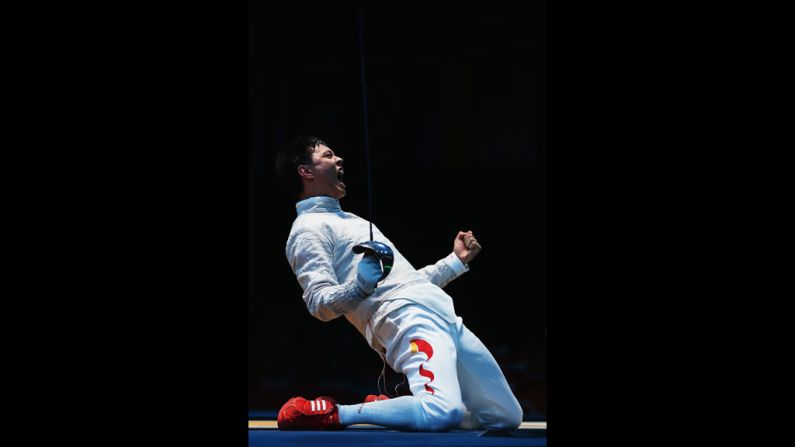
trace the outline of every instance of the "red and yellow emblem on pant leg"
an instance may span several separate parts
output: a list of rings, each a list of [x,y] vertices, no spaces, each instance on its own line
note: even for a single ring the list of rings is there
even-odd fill
[[[433,355],[433,349],[431,345],[427,342],[421,339],[413,339],[410,343],[410,348],[412,353],[416,353],[421,352],[427,355],[427,360],[430,360]],[[419,368],[419,374],[430,379],[428,383],[425,385],[425,389],[432,394],[436,392],[428,385],[434,380],[434,376],[433,372],[424,369],[422,363]]]

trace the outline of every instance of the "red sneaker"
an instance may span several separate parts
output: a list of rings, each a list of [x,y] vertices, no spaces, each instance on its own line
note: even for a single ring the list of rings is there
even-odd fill
[[[291,399],[283,405],[278,414],[277,421],[278,428],[282,430],[340,430],[346,428],[339,421],[338,409],[335,400],[324,397],[309,401],[301,397],[296,397]]]
[[[389,400],[390,398],[385,395],[382,394],[377,396],[372,394],[368,395],[367,395],[364,401],[366,403],[383,400]]]
[[[313,400],[326,400],[330,402],[334,405],[336,405],[339,403],[334,398],[327,396],[321,396],[317,397]]]

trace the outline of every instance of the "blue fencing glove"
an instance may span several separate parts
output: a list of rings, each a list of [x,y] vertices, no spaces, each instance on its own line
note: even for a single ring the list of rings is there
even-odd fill
[[[376,287],[378,281],[382,274],[381,264],[378,258],[373,255],[365,255],[359,263],[356,280],[358,287],[367,295],[371,295]]]

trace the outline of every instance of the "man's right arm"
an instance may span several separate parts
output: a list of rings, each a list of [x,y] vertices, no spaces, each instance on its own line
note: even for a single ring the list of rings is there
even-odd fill
[[[379,263],[377,272],[373,267],[372,259],[362,259],[358,268],[356,279],[340,285],[333,267],[333,244],[322,234],[312,231],[304,231],[290,236],[287,248],[287,257],[299,283],[304,290],[303,297],[310,314],[322,321],[329,321],[351,311],[363,300],[372,294],[376,282],[381,273]]]

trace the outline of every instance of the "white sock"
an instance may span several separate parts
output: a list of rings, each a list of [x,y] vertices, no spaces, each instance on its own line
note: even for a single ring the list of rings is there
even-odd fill
[[[338,405],[339,411],[339,420],[342,425],[348,425],[362,423],[379,425],[402,430],[418,430],[423,417],[420,399],[413,396],[402,396],[397,398],[352,405]]]

